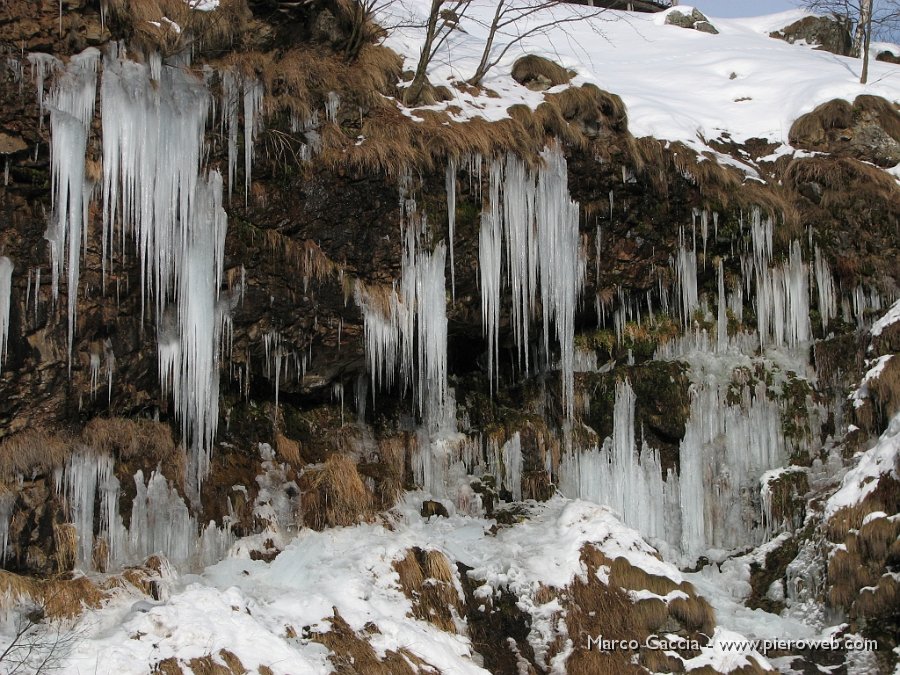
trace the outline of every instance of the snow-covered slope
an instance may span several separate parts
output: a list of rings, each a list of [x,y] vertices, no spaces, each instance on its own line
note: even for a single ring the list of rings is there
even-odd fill
[[[895,101],[900,97],[900,69],[891,64],[872,61],[869,85],[859,85],[861,61],[770,38],[768,34],[805,16],[801,10],[748,19],[710,19],[720,34],[710,34],[665,24],[666,12],[654,15],[609,11],[583,21],[563,23],[532,35],[513,46],[483,82],[501,98],[474,97],[451,87],[455,98],[439,107],[461,106],[463,116],[481,115],[492,120],[506,115],[506,108],[515,103],[538,104],[543,96],[517,84],[509,75],[513,62],[524,54],[539,53],[578,73],[573,84],[592,83],[623,98],[629,112],[629,128],[635,136],[651,136],[703,148],[702,139],[716,139],[726,134],[738,143],[754,137],[785,144],[793,120],[834,97],[852,100],[859,94],[876,94]],[[460,22],[461,31],[454,31],[431,65],[429,75],[434,85],[471,78],[480,59],[492,10],[492,2],[476,0]],[[406,57],[405,68],[414,68],[424,34],[422,30],[404,28],[393,31],[386,43]],[[514,28],[523,31],[552,20],[590,11],[585,7],[567,5],[529,17]],[[388,26],[410,10],[418,17],[427,16],[428,0],[409,0],[391,5],[394,18],[384,19]],[[677,11],[690,13],[690,7],[680,6]]]

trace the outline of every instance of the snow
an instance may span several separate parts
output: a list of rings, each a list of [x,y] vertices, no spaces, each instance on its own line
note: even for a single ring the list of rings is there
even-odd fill
[[[437,107],[460,106],[459,118],[481,116],[488,120],[506,116],[505,109],[518,102],[534,108],[544,97],[513,82],[509,74],[514,61],[525,53],[541,53],[577,73],[572,84],[591,83],[621,96],[628,109],[629,127],[635,135],[683,142],[696,149],[706,149],[702,139],[716,139],[727,133],[736,142],[759,137],[778,144],[787,144],[789,127],[796,118],[834,97],[852,100],[861,93],[880,95],[892,101],[900,97],[900,75],[892,64],[871,61],[870,84],[858,84],[860,61],[771,38],[767,34],[807,15],[802,10],[746,19],[710,19],[721,33],[713,35],[663,24],[663,15],[605,11],[596,18],[558,25],[532,35],[510,49],[482,83],[500,98],[474,97],[451,88],[455,98]],[[466,32],[454,31],[428,70],[433,85],[470,78],[480,58],[493,5],[487,0],[476,0],[459,24]],[[414,68],[423,38],[422,29],[402,28],[393,30],[386,43],[406,57],[404,68]],[[401,13],[408,6],[419,17],[427,15],[429,0],[411,0],[407,3],[392,3],[387,12]],[[589,11],[586,7],[567,6],[554,8],[554,16],[582,14]],[[547,20],[547,14],[539,14],[515,27],[520,33]],[[387,16],[385,26],[397,23]],[[501,45],[508,35],[497,39]]]
[[[900,300],[897,300],[890,308],[887,313],[878,319],[871,327],[871,335],[877,337],[888,327],[900,321]]]
[[[184,2],[190,6],[194,10],[207,12],[217,9],[220,3],[220,0],[184,0]]]
[[[330,673],[327,649],[307,638],[310,631],[324,630],[336,610],[355,631],[373,623],[378,632],[367,631],[376,653],[405,648],[445,673],[485,673],[468,637],[444,632],[410,616],[411,604],[401,590],[392,563],[402,558],[412,546],[439,551],[471,568],[470,577],[484,582],[479,594],[487,599],[502,587],[519,595],[522,609],[532,613],[535,625],[547,620],[554,606],[534,604],[534,594],[542,585],[561,589],[586,572],[580,561],[580,551],[587,543],[599,547],[609,558],[622,557],[651,574],[667,577],[679,584],[683,578],[676,568],[659,560],[637,532],[622,525],[608,509],[585,502],[555,498],[546,503],[528,505],[524,522],[492,532],[493,520],[456,515],[425,521],[417,513],[423,494],[413,492],[397,508],[387,522],[319,531],[303,530],[272,563],[251,560],[235,545],[232,556],[206,569],[201,575],[166,576],[162,601],[154,604],[123,591],[103,609],[88,614],[81,624],[83,635],[62,667],[62,672],[92,672],[100,663],[105,671],[126,675],[146,672],[148,665],[169,657],[185,660],[226,649],[236,654],[248,669],[267,665],[276,673]],[[533,644],[540,649],[540,631],[531,631]]]
[[[860,456],[856,465],[846,473],[838,490],[828,499],[825,509],[826,516],[830,517],[842,508],[851,507],[862,502],[877,486],[880,478],[884,475],[889,475],[896,480],[900,480],[898,472],[898,459],[900,459],[900,414],[895,414],[885,431],[871,449],[867,450]]]

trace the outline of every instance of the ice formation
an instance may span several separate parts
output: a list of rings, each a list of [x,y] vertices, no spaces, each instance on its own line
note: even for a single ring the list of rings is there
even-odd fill
[[[501,282],[502,247],[505,242],[507,281],[512,296],[511,311],[514,336],[524,368],[528,370],[528,327],[536,311],[538,292],[540,293],[544,352],[550,354],[551,322],[555,328],[555,337],[560,350],[564,406],[570,419],[574,411],[574,316],[584,277],[586,263],[580,247],[578,204],[570,199],[568,188],[567,165],[561,150],[555,146],[541,152],[543,164],[535,176],[518,157],[509,154],[504,160],[496,159],[490,164],[488,201],[483,211],[479,241],[479,259],[484,327],[489,340],[489,364],[493,379],[496,368]]]
[[[357,284],[355,298],[363,313],[366,356],[374,390],[381,386],[391,386],[399,369],[403,388],[412,390],[418,411],[430,426],[436,427],[443,422],[448,391],[447,376],[447,329],[445,279],[445,248],[443,243],[437,244],[432,252],[422,249],[417,226],[408,224],[404,235],[405,241],[401,265],[402,275],[398,289],[396,285],[388,291]]]
[[[70,456],[57,487],[64,495],[70,519],[76,530],[76,565],[82,570],[119,568],[124,565],[139,563],[154,553],[163,553],[174,565],[198,568],[221,560],[235,539],[227,522],[219,529],[213,522],[201,528],[178,492],[160,472],[153,472],[146,482],[140,469],[134,476],[135,491],[129,526],[125,528],[119,509],[120,484],[113,471],[113,458],[86,448]]]
[[[454,243],[456,212],[456,182],[457,164],[455,158],[450,158],[446,170],[445,184],[446,188],[448,216],[448,235],[450,262],[451,280],[451,297],[455,303],[455,274]]]
[[[0,256],[0,368],[2,368],[3,363],[7,355],[8,345],[8,339],[10,323],[10,314],[12,283],[12,274],[14,267],[13,263],[8,257]]]
[[[758,495],[760,478],[764,472],[781,465],[787,457],[786,444],[781,431],[781,410],[779,404],[767,398],[764,384],[743,388],[740,402],[731,405],[727,400],[728,388],[710,381],[693,388],[689,420],[679,449],[680,467],[677,473],[670,467],[664,474],[658,452],[644,443],[637,444],[634,421],[635,396],[629,382],[620,382],[616,389],[613,436],[600,447],[588,448],[565,458],[560,468],[560,488],[566,496],[583,498],[608,505],[620,513],[625,523],[650,537],[665,541],[689,561],[711,548],[730,549],[749,543],[761,543],[765,532]]]
[[[46,104],[50,110],[51,122],[51,162],[53,211],[45,236],[50,245],[53,298],[58,296],[59,280],[65,268],[67,273],[68,339],[69,363],[71,369],[71,353],[74,337],[75,319],[82,239],[86,237],[87,217],[90,193],[93,187],[86,178],[85,167],[87,140],[94,109],[96,94],[97,70],[100,54],[95,48],[90,48],[72,57],[67,67],[57,78]]]
[[[204,177],[200,171],[210,96],[204,83],[182,68],[162,64],[157,56],[142,64],[127,60],[113,49],[105,58],[102,85],[104,261],[112,262],[115,234],[118,229],[124,256],[125,236],[132,235],[138,250],[142,282],[142,306],[150,296],[154,297],[158,329],[159,373],[164,391],[172,393],[183,436],[191,448],[191,477],[197,486],[205,475],[218,421],[219,347],[226,308],[218,297],[223,275],[224,244],[227,222],[222,203],[223,178],[215,171]],[[252,127],[257,91],[251,86],[250,105]],[[174,302],[174,315],[166,308]]]

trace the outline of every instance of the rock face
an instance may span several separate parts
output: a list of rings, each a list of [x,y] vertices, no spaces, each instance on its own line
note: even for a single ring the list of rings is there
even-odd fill
[[[818,49],[845,56],[850,55],[852,48],[852,38],[847,24],[833,17],[827,17],[809,16],[793,23],[778,31],[770,33],[771,37],[784,40],[791,44],[801,41]]]
[[[712,25],[704,14],[696,9],[692,9],[690,13],[686,13],[686,11],[675,8],[668,13],[665,20],[666,24],[713,34],[718,34],[718,30]]]
[[[54,290],[48,265],[48,223],[57,168],[50,155],[50,122],[34,95],[38,64],[50,64],[40,94],[46,98],[56,82],[52,76],[87,46],[130,40],[148,54],[178,48],[179,32],[133,17],[125,0],[112,4],[103,22],[95,2],[71,2],[59,26],[57,4],[11,0],[0,10],[0,289],[9,278],[7,351],[0,367],[0,536],[9,573],[55,578],[76,568],[115,572],[166,546],[166,554],[186,569],[244,537],[240,555],[266,564],[279,556],[290,533],[373,522],[408,490],[428,485],[431,498],[413,511],[436,527],[452,526],[461,513],[497,521],[484,530],[486,538],[518,525],[530,515],[520,502],[551,500],[564,486],[578,497],[597,486],[580,480],[582,466],[606,471],[621,488],[625,469],[613,475],[607,450],[616,443],[631,482],[620,500],[639,513],[660,491],[632,499],[633,486],[719,478],[685,462],[683,447],[713,448],[724,477],[715,490],[732,490],[755,536],[788,529],[798,540],[783,550],[793,560],[803,532],[810,483],[804,470],[825,456],[841,418],[879,434],[887,424],[880,410],[887,397],[849,411],[846,387],[863,375],[857,330],[882,309],[897,287],[898,188],[893,178],[868,163],[891,167],[900,160],[897,110],[890,102],[863,96],[851,105],[840,101],[800,118],[791,133],[792,143],[827,155],[759,161],[759,181],[680,144],[633,138],[621,99],[590,84],[547,93],[537,110],[510,108],[508,120],[460,125],[436,116],[413,121],[396,109],[399,58],[378,45],[366,44],[353,59],[345,2],[223,3],[223,20],[204,27],[189,74],[216,103],[217,117],[203,129],[204,169],[219,170],[227,184],[219,296],[224,337],[220,349],[218,422],[208,474],[199,485],[187,480],[187,450],[176,414],[178,401],[160,385],[160,334],[165,334],[175,309],[156,316],[154,297],[144,295],[143,261],[135,253],[132,231],[109,246],[115,251],[115,267],[103,268],[104,121],[98,114],[85,122],[85,178],[101,185],[85,209],[70,354],[64,274]],[[495,342],[489,347],[481,303],[488,267],[485,225],[492,197],[492,174],[506,174],[502,195],[532,205],[545,158],[561,164],[566,201],[553,206],[573,209],[571,269],[555,267],[560,277],[580,276],[581,300],[570,305],[575,354],[572,412],[566,409],[560,371],[564,359],[555,339],[541,340],[540,315],[546,309],[533,299],[530,337],[516,323],[517,301],[499,261],[493,270],[504,293],[498,293]],[[532,620],[510,588],[498,588],[489,602],[462,562],[417,547],[406,560],[405,586],[419,620],[438,620],[453,631],[456,616],[466,617],[472,641],[497,673],[539,666],[528,640]],[[712,611],[687,583],[647,578],[588,546],[580,553],[590,574],[557,590],[529,588],[565,613],[571,635],[606,634],[605,575],[616,579],[611,601],[625,618],[638,600],[625,590],[652,591],[645,617],[629,618],[620,636],[644,638],[650,631],[713,632]],[[378,371],[378,348],[415,356],[436,327],[427,322],[446,307],[446,358],[441,367],[455,399],[443,432],[430,439],[428,418],[409,390],[423,387],[408,365]],[[786,460],[801,467],[769,484],[770,509],[762,509],[758,476],[741,492],[730,483],[728,432],[770,430]],[[759,357],[753,334],[771,310],[784,344],[785,322],[816,344],[820,383]],[[454,261],[414,319],[398,311],[393,325],[374,310],[391,307],[410,267],[444,259],[435,254],[452,241]],[[552,62],[527,56],[512,71],[519,83],[540,90],[569,83],[572,74]],[[699,399],[711,373],[696,374],[698,352],[713,361],[746,346],[739,368],[726,362],[721,390]],[[761,599],[788,575],[789,559],[767,568],[753,590]],[[701,12],[669,12],[667,23],[709,33],[717,32]],[[614,672],[630,667],[597,652],[569,671]],[[260,83],[266,125],[253,125],[253,81]],[[750,143],[721,150],[745,158],[771,155]],[[412,322],[402,344],[384,341],[402,317]],[[882,336],[881,356],[897,348],[896,331]],[[333,629],[363,641],[334,611]],[[550,651],[564,659],[567,641],[561,633]],[[676,667],[641,656],[650,671]],[[872,575],[887,564],[885,556],[871,558]],[[18,49],[47,52],[31,62]],[[441,567],[441,585],[424,578]]]

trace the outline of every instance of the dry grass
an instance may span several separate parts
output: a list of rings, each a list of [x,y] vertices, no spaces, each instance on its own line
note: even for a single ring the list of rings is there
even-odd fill
[[[586,577],[577,579],[566,592],[566,622],[569,636],[576,645],[586,645],[588,637],[602,636],[607,639],[622,640],[636,640],[642,645],[649,635],[656,632],[673,620],[683,628],[678,632],[683,638],[704,640],[699,634],[711,635],[715,625],[714,613],[706,601],[698,597],[690,583],[677,584],[670,579],[653,575],[631,565],[623,558],[610,559],[594,546],[586,545],[580,554],[587,569]],[[612,673],[645,672],[641,666],[655,672],[678,671],[678,659],[670,660],[665,654],[643,649],[634,654],[621,650],[607,653],[582,647],[576,649],[566,663],[566,673]],[[656,598],[635,601],[628,591],[644,589],[663,596],[677,589],[689,597],[666,602]],[[602,567],[609,568],[609,585],[602,585],[597,581],[596,570]],[[541,599],[544,603],[550,599],[545,592]]]
[[[56,568],[59,572],[67,572],[73,569],[75,562],[77,550],[77,530],[74,524],[67,523],[54,523],[53,527],[54,549],[54,560]]]
[[[139,458],[144,459],[153,464],[172,461],[177,453],[177,447],[170,427],[166,424],[144,419],[108,418],[94,418],[87,423],[82,431],[82,441],[98,453],[106,453],[126,461]]]
[[[454,574],[449,561],[441,552],[433,550],[423,550],[416,547],[409,550],[405,556],[393,563],[394,570],[398,573],[401,590],[412,602],[412,614],[415,618],[432,623],[441,630],[452,633],[457,633],[454,615],[463,616],[464,607],[454,582]]]
[[[896,615],[900,602],[900,582],[892,574],[884,574],[873,588],[864,588],[859,594],[856,600],[855,607],[856,613],[869,619],[887,619]]]
[[[329,619],[331,629],[326,632],[312,634],[311,639],[327,647],[331,652],[329,658],[335,675],[413,675],[417,672],[430,672],[435,670],[413,654],[404,649],[399,651],[387,650],[382,660],[365,637],[353,630],[335,609],[333,618]],[[370,632],[378,631],[373,626]]]
[[[900,143],[900,110],[897,105],[892,103],[881,97],[870,95],[860,95],[854,100],[853,111],[856,116],[869,115],[876,118],[880,127],[896,141]]]
[[[833,100],[825,103],[797,119],[791,127],[789,138],[791,144],[800,147],[818,147],[827,141],[827,131],[834,129],[848,129],[862,117],[873,119],[883,130],[895,140],[900,142],[900,114],[896,105],[879,96],[862,95],[857,97],[852,105],[844,100]]]
[[[215,12],[195,11],[184,0],[102,0],[110,24],[116,24],[121,32],[131,36],[131,49],[137,52],[147,52],[158,51],[165,56],[176,54],[190,48],[195,51],[227,49],[233,47],[238,39],[251,32],[252,16],[245,0],[221,0]],[[163,16],[174,22],[182,29],[177,31],[170,23],[164,21]]]
[[[223,649],[218,652],[215,656],[211,655],[190,659],[188,663],[193,675],[242,675],[247,672],[239,658],[231,651]]]
[[[817,182],[822,186],[824,194],[822,204],[827,208],[833,204],[827,199],[830,192],[844,193],[848,192],[864,198],[896,203],[900,195],[900,190],[891,176],[877,167],[849,158],[837,158],[811,157],[792,160],[786,169],[784,179],[795,187],[805,182]]]
[[[87,608],[97,608],[107,598],[106,593],[87,577],[81,576],[70,578],[56,578],[44,580],[21,576],[0,570],[0,608],[8,609],[18,603],[29,600],[40,605],[47,619],[70,618],[80,615]]]
[[[870,513],[879,511],[891,514],[900,512],[900,482],[890,474],[883,474],[878,478],[876,488],[871,491],[861,503],[841,509],[831,516],[827,523],[826,534],[829,540],[833,542],[842,542],[851,530],[859,530],[865,517]]]
[[[308,488],[303,494],[304,523],[317,530],[326,527],[345,526],[352,525],[371,518],[373,514],[372,495],[359,474],[356,463],[348,456],[337,454],[331,454],[322,466],[310,469],[303,476]]]
[[[874,396],[876,404],[886,414],[886,419],[891,419],[900,409],[900,357],[895,355],[885,365],[878,377],[869,383],[869,390]]]
[[[280,459],[294,467],[298,467],[303,466],[304,462],[300,452],[300,446],[299,442],[291,439],[280,433],[276,433],[275,439],[276,453]]]
[[[789,142],[795,146],[817,145],[826,139],[826,129],[847,128],[853,123],[853,110],[851,104],[844,100],[833,100],[822,104],[809,113],[802,116],[794,122],[789,132]]]
[[[528,55],[518,58],[512,68],[511,75],[519,84],[527,85],[535,81],[541,81],[549,86],[556,86],[568,83],[572,76],[565,68],[546,58],[536,55]]]
[[[326,94],[333,91],[340,96],[343,107],[358,115],[359,108],[380,108],[388,105],[382,95],[391,95],[399,77],[401,65],[400,57],[390,49],[374,45],[366,45],[352,65],[347,63],[337,55],[309,47],[296,47],[283,53],[254,51],[230,54],[213,64],[220,70],[230,69],[244,76],[256,77],[263,85],[266,92],[264,112],[269,117],[292,114],[301,119],[308,119],[314,110],[323,108]]]
[[[266,242],[270,249],[282,256],[285,261],[295,266],[302,277],[320,282],[340,277],[343,267],[330,259],[314,241],[308,240],[297,241],[288,237],[273,229],[269,229],[265,231]]]
[[[71,447],[71,439],[62,435],[53,434],[41,429],[28,429],[2,439],[0,443],[0,479],[11,480],[18,475],[31,475],[48,472],[54,468],[63,466]]]
[[[559,140],[576,147],[585,148],[597,137],[611,132],[630,137],[627,131],[627,116],[624,104],[618,96],[606,92],[591,84],[586,84],[579,87],[570,87],[560,92],[546,94],[542,103],[533,111],[521,104],[509,108],[510,115],[522,128],[522,132],[539,144],[546,144]]]
[[[394,106],[372,109],[364,119],[360,133],[364,140],[360,143],[341,134],[324,134],[323,160],[334,165],[344,164],[362,172],[382,172],[390,176],[398,176],[409,167],[416,167],[423,171],[442,167],[448,157],[461,158],[470,154],[480,154],[485,157],[512,152],[534,163],[543,143],[536,142],[514,119],[506,119],[493,123],[477,118],[464,122],[451,121],[445,114],[423,109],[416,112],[421,121],[412,121]]]

